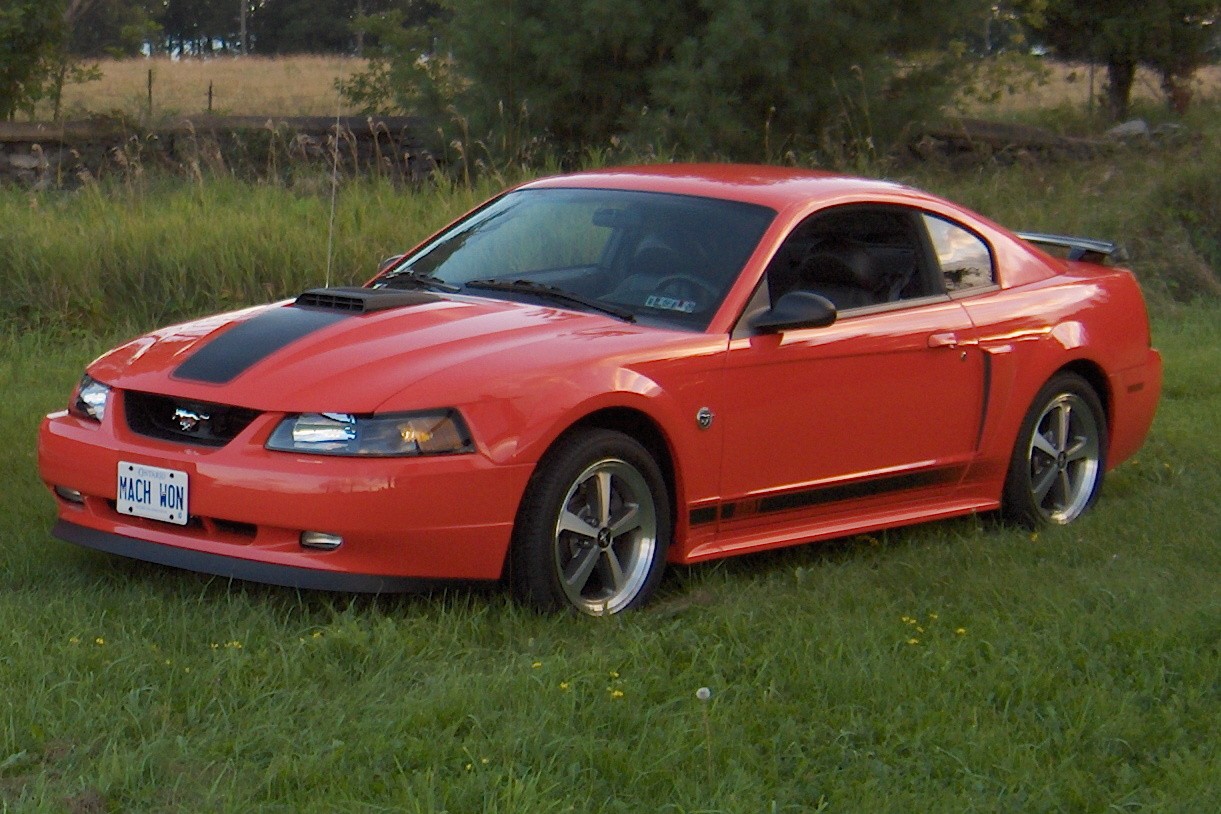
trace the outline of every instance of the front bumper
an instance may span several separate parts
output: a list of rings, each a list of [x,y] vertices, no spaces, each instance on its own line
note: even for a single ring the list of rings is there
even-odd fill
[[[52,534],[62,540],[95,550],[139,560],[227,578],[295,588],[357,593],[381,593],[424,592],[456,582],[452,580],[425,579],[329,571],[243,559],[176,546],[164,545],[80,526],[60,519],[52,529]]]
[[[373,592],[415,590],[435,580],[491,580],[501,576],[517,507],[532,469],[531,465],[496,465],[479,453],[438,457],[353,459],[270,452],[261,445],[280,416],[265,413],[223,448],[188,447],[135,435],[114,417],[115,409],[101,425],[60,412],[48,416],[40,427],[38,451],[41,478],[52,489],[57,486],[82,493],[80,503],[57,496],[59,518],[54,533],[63,539],[98,550],[205,573],[294,587]],[[191,519],[186,527],[122,515],[115,510],[118,461],[122,460],[188,472]],[[303,547],[299,541],[304,530],[340,535],[344,544],[330,552]]]

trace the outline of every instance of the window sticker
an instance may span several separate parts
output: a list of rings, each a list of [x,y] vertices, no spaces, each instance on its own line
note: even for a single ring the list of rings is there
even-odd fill
[[[697,303],[692,301],[654,295],[650,295],[645,302],[645,306],[651,308],[678,312],[683,313],[693,313],[696,309]]]

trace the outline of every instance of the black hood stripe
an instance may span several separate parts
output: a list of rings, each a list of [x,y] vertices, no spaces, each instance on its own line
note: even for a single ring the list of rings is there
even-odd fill
[[[217,384],[227,383],[258,362],[306,335],[354,315],[350,313],[309,309],[288,306],[272,309],[235,326],[202,347],[176,368],[173,375],[177,378]]]

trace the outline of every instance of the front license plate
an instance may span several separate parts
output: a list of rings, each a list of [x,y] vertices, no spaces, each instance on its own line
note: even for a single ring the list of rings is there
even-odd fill
[[[188,522],[188,476],[186,472],[121,461],[118,465],[117,496],[116,505],[118,513],[183,525]]]

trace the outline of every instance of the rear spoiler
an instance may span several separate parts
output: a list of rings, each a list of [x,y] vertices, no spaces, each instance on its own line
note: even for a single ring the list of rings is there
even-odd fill
[[[1107,261],[1121,263],[1129,260],[1130,256],[1124,247],[1116,243],[1086,238],[1031,232],[1017,232],[1018,237],[1041,248],[1051,248],[1059,256],[1064,256],[1069,260],[1103,264]]]

